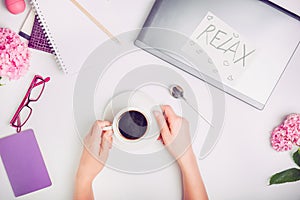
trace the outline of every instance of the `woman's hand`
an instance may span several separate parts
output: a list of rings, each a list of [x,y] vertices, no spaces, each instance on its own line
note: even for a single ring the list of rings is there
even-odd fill
[[[176,115],[172,108],[169,106],[162,106],[162,108],[164,115],[158,112],[154,113],[160,128],[162,140],[168,150],[177,161],[181,171],[183,186],[183,199],[185,200],[196,199],[207,200],[208,198],[204,183],[201,177],[197,162],[191,146],[191,141],[190,136],[189,125],[188,121],[181,117]]]
[[[101,121],[97,120],[93,125],[91,129],[84,139],[84,147],[80,162],[77,177],[78,175],[80,179],[84,177],[86,179],[93,180],[98,173],[102,170],[108,157],[109,151],[112,146],[112,130],[106,131],[102,131],[103,127],[111,125],[111,123],[107,121]]]
[[[164,144],[172,156],[176,159],[177,159],[179,165],[183,164],[183,161],[189,157],[193,156],[193,152],[191,146],[190,132],[189,128],[189,124],[187,120],[177,115],[171,107],[167,105],[161,106],[164,115],[158,112],[154,113],[156,117],[161,133],[161,137]]]
[[[93,199],[92,182],[97,175],[103,168],[105,164],[109,154],[109,150],[111,149],[112,145],[112,130],[106,131],[102,131],[103,127],[111,125],[111,123],[107,121],[101,121],[97,120],[93,125],[91,129],[84,139],[84,147],[76,177],[76,181],[74,199]]]

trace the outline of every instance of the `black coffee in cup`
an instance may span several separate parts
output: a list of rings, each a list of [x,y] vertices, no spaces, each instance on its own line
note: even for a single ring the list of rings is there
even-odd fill
[[[145,134],[147,130],[148,124],[146,117],[140,112],[135,110],[129,110],[131,111],[124,112],[121,116],[118,123],[118,128],[120,132],[121,135],[127,139],[131,140],[135,140],[140,138]]]

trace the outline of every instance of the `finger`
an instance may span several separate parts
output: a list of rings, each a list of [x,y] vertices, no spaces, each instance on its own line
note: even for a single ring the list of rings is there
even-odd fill
[[[112,132],[114,131],[110,129],[110,130],[103,131],[102,134],[103,135],[107,135],[112,136],[114,132]]]
[[[107,136],[108,141],[111,143],[112,143],[113,137],[112,138],[113,132],[111,129],[110,131],[108,131],[105,133]]]
[[[91,128],[87,135],[85,136],[84,140],[84,144],[88,147],[90,148],[93,144],[93,143],[98,140],[101,135],[100,136],[101,130],[97,124],[97,122],[94,122],[94,123]]]
[[[167,105],[162,105],[161,108],[163,112],[165,115],[167,121],[170,122],[174,121],[178,116],[176,114],[171,106]]]
[[[153,112],[157,121],[163,141],[165,144],[165,142],[170,136],[170,130],[163,115],[161,115],[163,114],[157,111],[155,111]]]
[[[160,141],[165,145],[164,141],[161,134],[160,134],[158,138],[156,139],[159,141]]]
[[[102,134],[103,132],[101,126],[110,125],[110,122],[106,121],[102,121],[98,120],[96,121],[95,121],[88,134],[87,135],[84,140],[85,147],[89,149],[92,152],[96,154],[100,151],[99,150],[101,147]]]
[[[110,149],[112,141],[112,132],[107,132],[102,134],[101,146],[101,150],[104,151],[108,151]],[[101,153],[100,151],[99,153]]]
[[[110,138],[107,142],[105,149],[106,147],[109,151],[112,147],[112,140]]]
[[[100,141],[99,137],[101,137],[102,129],[105,126],[109,126],[110,124],[110,122],[108,121],[102,121],[98,120],[96,121],[95,121],[90,131],[87,136],[90,141],[94,141],[96,140]]]
[[[111,149],[112,148],[113,138],[114,137],[110,137],[109,140],[109,149]]]
[[[104,137],[109,140],[112,138],[113,132],[112,130],[106,130],[108,131],[104,131],[102,134],[102,137]]]
[[[100,147],[98,155],[101,157],[99,158],[107,158],[108,156],[109,150],[109,146],[107,145],[105,145],[105,148],[102,144],[101,147]],[[103,161],[106,159],[101,160]]]
[[[112,123],[108,121],[104,121],[98,120],[97,121],[98,126],[102,129],[104,127],[112,125],[110,124]]]
[[[109,144],[109,149],[113,148],[112,147],[113,139],[112,134],[113,136],[113,132],[111,129],[108,133],[107,131],[108,137],[108,139],[107,137]]]
[[[90,140],[94,140],[100,136],[101,136],[102,130],[103,127],[111,124],[110,123],[109,121],[102,121],[98,120],[94,122],[91,129],[90,130],[88,134],[89,136],[90,134]]]
[[[108,157],[109,153],[109,148],[107,148],[102,145],[101,146],[99,150],[98,155],[100,157],[98,157],[101,162],[105,163]]]
[[[162,138],[160,134],[159,137],[158,136],[157,140],[162,140]]]
[[[84,147],[87,148],[91,148],[90,140],[91,142],[91,140],[89,135],[87,135],[84,139]]]

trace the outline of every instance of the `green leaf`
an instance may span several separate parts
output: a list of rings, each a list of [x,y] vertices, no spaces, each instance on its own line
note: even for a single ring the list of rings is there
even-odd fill
[[[269,185],[275,184],[279,184],[288,182],[292,182],[299,181],[300,179],[300,169],[294,168],[292,168],[287,170],[274,174],[270,179]]]
[[[293,159],[296,164],[300,167],[300,147],[293,155]]]

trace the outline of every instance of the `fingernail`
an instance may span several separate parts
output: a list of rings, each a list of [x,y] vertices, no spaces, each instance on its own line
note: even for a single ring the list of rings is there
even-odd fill
[[[161,115],[159,111],[153,111],[153,113],[155,117],[159,117]]]
[[[113,134],[113,132],[111,132],[107,133],[108,136],[112,136]]]

